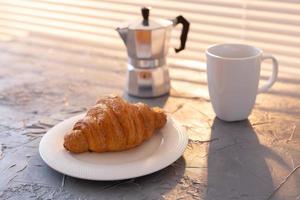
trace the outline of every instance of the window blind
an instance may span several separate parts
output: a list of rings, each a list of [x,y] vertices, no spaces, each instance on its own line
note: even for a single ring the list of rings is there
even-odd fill
[[[283,1],[275,0],[189,0],[185,1],[165,0],[149,0],[145,1],[131,0],[103,0],[99,1],[89,0],[0,0],[0,39],[7,40],[11,37],[22,37],[29,33],[38,33],[64,37],[78,42],[96,44],[94,50],[101,51],[101,55],[111,57],[111,56],[122,59],[126,58],[125,48],[115,29],[121,22],[135,18],[140,18],[140,6],[152,6],[151,17],[155,17],[171,19],[178,15],[182,15],[191,22],[186,50],[181,53],[176,54],[170,49],[170,58],[176,60],[205,61],[205,50],[210,44],[229,42],[239,42],[251,44],[261,48],[267,53],[271,53],[278,58],[280,65],[285,67],[286,73],[300,67],[300,0],[287,0]],[[180,27],[176,27],[173,32],[171,44],[174,48],[179,42]],[[32,43],[40,45],[47,45],[47,41],[35,37],[30,39]],[[77,49],[76,42],[72,48]],[[64,47],[63,42],[59,45]]]

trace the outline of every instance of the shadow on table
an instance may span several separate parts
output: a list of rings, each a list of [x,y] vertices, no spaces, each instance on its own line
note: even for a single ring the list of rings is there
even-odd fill
[[[165,104],[169,97],[169,94],[164,95],[159,97],[151,98],[142,98],[136,97],[129,95],[126,93],[124,93],[123,96],[123,98],[127,100],[128,102],[133,103],[142,102],[147,104],[152,107],[156,106],[163,107],[164,107]]]
[[[257,135],[248,120],[228,123],[215,118],[213,124],[211,134],[211,139],[218,138],[210,143],[208,152],[207,181],[208,187],[206,195],[206,200],[223,199],[267,199],[275,188],[273,184],[271,173],[266,161],[266,158],[272,160],[282,166],[289,168],[285,162],[279,156],[266,146],[260,144]]]
[[[178,159],[178,160],[168,167],[152,174],[136,178],[118,181],[91,181],[74,178],[68,176],[65,180],[65,184],[64,189],[69,192],[79,197],[90,199],[130,199],[134,200],[145,199],[155,199],[157,200],[164,199],[163,195],[164,195],[171,191],[178,183],[182,178],[184,174],[186,165],[185,161],[183,157]]]

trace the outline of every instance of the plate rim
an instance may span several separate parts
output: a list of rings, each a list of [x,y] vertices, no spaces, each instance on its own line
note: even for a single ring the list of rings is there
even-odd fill
[[[168,119],[167,123],[172,123],[172,124],[176,129],[177,135],[182,138],[179,146],[180,146],[177,150],[175,154],[170,154],[173,156],[167,160],[169,162],[165,162],[158,167],[154,167],[146,169],[141,173],[138,173],[133,176],[125,176],[121,178],[116,178],[112,177],[108,178],[90,177],[84,176],[80,173],[73,174],[69,172],[71,171],[66,170],[66,171],[59,169],[52,164],[45,156],[43,153],[43,149],[42,145],[45,141],[46,135],[51,133],[51,131],[59,126],[61,126],[67,122],[65,121],[72,121],[73,118],[79,118],[80,116],[84,116],[85,113],[82,113],[68,118],[58,123],[46,132],[43,136],[39,144],[39,154],[44,162],[52,169],[62,174],[77,178],[86,180],[103,181],[114,181],[140,177],[143,176],[148,175],[163,169],[167,167],[173,163],[180,158],[183,154],[188,144],[189,139],[185,128],[173,117],[169,114],[167,114]],[[129,164],[131,163],[135,163],[133,162],[129,162]]]

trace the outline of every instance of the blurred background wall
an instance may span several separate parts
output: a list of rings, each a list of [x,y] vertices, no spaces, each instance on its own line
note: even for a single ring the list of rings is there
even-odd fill
[[[85,48],[81,46],[76,46],[76,43],[93,44],[105,56],[112,56],[122,59],[126,59],[125,48],[115,29],[123,21],[130,20],[140,17],[140,6],[152,6],[151,16],[171,19],[181,14],[191,22],[191,27],[186,50],[176,56],[172,49],[169,57],[194,61],[205,61],[204,51],[207,46],[215,43],[230,42],[240,42],[253,44],[274,55],[279,59],[280,65],[285,67],[285,71],[293,72],[295,68],[300,67],[300,0],[294,0],[190,0],[185,1],[159,0],[149,0],[145,1],[131,0],[37,0],[0,0],[0,41],[7,41],[25,36],[29,34],[45,34],[68,39],[74,42],[72,47],[67,47],[63,42],[59,44],[62,48]],[[30,39],[31,45],[47,45],[47,40],[36,37]],[[172,46],[178,45],[178,35],[181,27],[177,27],[173,33]]]

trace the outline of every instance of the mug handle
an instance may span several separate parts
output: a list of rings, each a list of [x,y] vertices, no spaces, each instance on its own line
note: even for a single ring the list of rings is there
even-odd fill
[[[259,88],[258,89],[258,93],[264,93],[266,92],[272,87],[276,80],[278,75],[278,62],[276,58],[274,56],[270,55],[263,55],[261,61],[265,60],[266,59],[271,59],[272,61],[272,66],[273,64],[272,70],[272,74],[270,78],[268,79],[267,83],[262,86]]]

